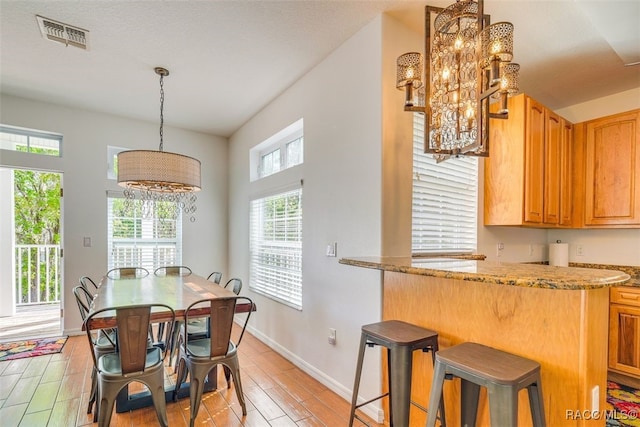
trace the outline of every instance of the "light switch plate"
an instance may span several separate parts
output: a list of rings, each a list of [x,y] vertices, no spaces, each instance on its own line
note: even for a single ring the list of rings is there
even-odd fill
[[[337,242],[334,242],[327,244],[326,251],[326,256],[329,257],[336,257],[337,255]]]

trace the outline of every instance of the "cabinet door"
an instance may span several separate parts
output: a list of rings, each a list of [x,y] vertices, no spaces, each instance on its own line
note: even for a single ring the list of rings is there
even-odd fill
[[[585,156],[585,225],[640,225],[640,111],[634,111],[587,122],[586,127]]]
[[[563,122],[560,116],[546,109],[546,131],[545,152],[544,177],[544,194],[543,207],[544,209],[543,222],[550,225],[559,224],[560,220],[560,194],[563,183],[562,176],[562,156]]]
[[[640,307],[636,307],[624,305],[612,304],[610,307],[610,325],[609,348],[609,368],[620,372],[638,377],[640,377]]]
[[[573,147],[573,125],[563,119],[562,124],[562,137],[560,157],[560,225],[568,227],[572,225],[573,208],[572,210],[573,203],[572,199],[573,195],[572,188]]]
[[[526,98],[526,118],[525,165],[524,214],[524,222],[533,223],[543,223],[544,174],[545,148],[545,109],[541,104],[530,98]]]

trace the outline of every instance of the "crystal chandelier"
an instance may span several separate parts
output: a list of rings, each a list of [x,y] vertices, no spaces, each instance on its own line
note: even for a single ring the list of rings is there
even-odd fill
[[[195,193],[201,189],[201,165],[199,160],[191,157],[175,153],[163,151],[163,137],[164,77],[169,76],[169,71],[160,67],[156,67],[154,72],[160,76],[160,143],[158,151],[148,150],[133,150],[120,152],[117,157],[118,184],[125,188],[124,195],[129,200],[141,200],[143,204],[143,216],[153,215],[154,211],[163,210],[175,219],[180,211],[189,216],[191,222],[195,222],[195,214],[197,197]]]
[[[424,63],[422,53],[412,52],[402,54],[397,61],[397,88],[405,91],[405,111],[425,113],[425,152],[433,154],[438,161],[460,155],[489,156],[489,118],[508,119],[507,97],[518,92],[518,79],[519,65],[511,62],[513,55],[513,25],[505,21],[490,25],[490,17],[484,14],[484,0],[459,0],[445,9],[426,6],[425,23],[428,64]],[[489,107],[493,100],[500,102],[498,107]]]

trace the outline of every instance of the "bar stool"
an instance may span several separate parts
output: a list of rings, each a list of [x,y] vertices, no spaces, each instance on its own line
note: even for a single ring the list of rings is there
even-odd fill
[[[356,413],[356,409],[389,395],[390,427],[395,424],[399,426],[408,426],[411,400],[412,352],[419,349],[425,352],[432,351],[432,363],[438,348],[438,336],[436,332],[401,321],[395,320],[389,320],[362,326],[362,331],[352,399],[349,427],[353,425],[354,418],[364,421]],[[357,400],[365,349],[375,345],[385,346],[387,350],[387,368],[389,392],[358,405]],[[445,427],[444,414],[444,401],[440,398],[434,407],[439,407],[441,423]]]
[[[476,343],[466,342],[440,351],[436,354],[433,380],[430,397],[429,406],[437,405],[442,398],[442,386],[446,375],[452,375],[462,379],[461,395],[461,425],[476,426],[476,420],[480,386],[486,387],[488,392],[491,425],[502,427],[517,426],[518,398],[518,391],[526,387],[528,391],[529,401],[534,427],[546,427],[545,421],[539,363],[528,359]],[[435,414],[428,413],[427,427],[434,427],[436,419]]]

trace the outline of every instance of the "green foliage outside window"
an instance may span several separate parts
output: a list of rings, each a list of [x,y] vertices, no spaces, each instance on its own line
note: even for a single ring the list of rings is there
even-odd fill
[[[37,301],[37,294],[40,300],[46,301],[47,287],[49,295],[56,295],[59,290],[60,276],[59,265],[53,261],[58,260],[58,246],[60,242],[60,194],[61,182],[59,174],[27,170],[14,170],[14,222],[16,245],[40,245],[23,249],[16,256],[16,265],[21,273],[20,280],[21,294],[18,301],[23,303]],[[31,288],[31,301],[27,301],[28,289]],[[55,245],[51,247],[43,247],[43,245]]]

